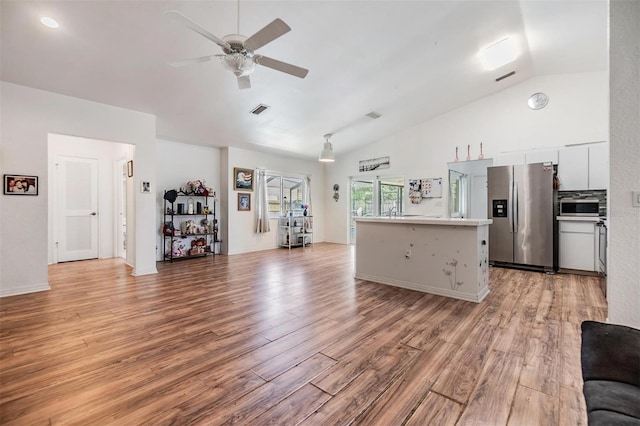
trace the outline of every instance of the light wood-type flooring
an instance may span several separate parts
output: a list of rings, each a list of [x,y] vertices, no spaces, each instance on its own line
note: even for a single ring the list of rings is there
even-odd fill
[[[498,268],[490,268],[490,296],[478,304],[353,279],[353,247],[322,243],[304,249],[278,249],[240,255],[211,257],[157,265],[160,274],[133,278],[121,259],[94,260],[50,266],[51,291],[0,299],[1,335],[0,423],[4,425],[165,425],[169,424],[330,425],[586,425],[580,366],[580,323],[587,319],[604,321],[608,312],[597,278],[572,275],[553,275]]]

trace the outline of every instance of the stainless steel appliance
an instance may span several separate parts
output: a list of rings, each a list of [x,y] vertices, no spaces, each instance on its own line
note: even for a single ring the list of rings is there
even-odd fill
[[[599,216],[599,205],[600,203],[598,199],[560,199],[560,216]]]
[[[554,206],[555,195],[553,185],[554,168],[549,162],[523,165],[488,167],[487,171],[488,185],[488,218],[494,220],[489,229],[489,260],[490,264],[538,269],[550,272],[554,271],[557,263],[556,246],[554,238],[556,224]]]
[[[606,276],[606,265],[607,261],[606,257],[607,239],[607,228],[606,224],[602,219],[597,223],[598,231],[598,246],[599,268],[599,272],[601,276]]]

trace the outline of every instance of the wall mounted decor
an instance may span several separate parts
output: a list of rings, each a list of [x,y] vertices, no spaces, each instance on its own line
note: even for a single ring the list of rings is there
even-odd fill
[[[412,204],[419,204],[422,200],[422,198],[442,198],[442,178],[424,178],[422,179],[409,179],[409,199]]]
[[[390,157],[381,157],[377,158],[368,160],[361,160],[359,163],[359,171],[362,172],[375,170],[382,169],[386,169],[390,167]]]
[[[253,191],[253,170],[251,169],[240,168],[234,167],[234,190],[249,191]]]
[[[333,198],[337,203],[339,199],[339,186],[338,184],[334,184],[333,187],[334,195],[333,193]]]
[[[150,182],[146,181],[142,181],[141,184],[141,192],[144,193],[151,193],[151,186]]]
[[[4,194],[9,195],[38,195],[38,176],[18,175],[14,175],[4,174]]]
[[[251,209],[251,194],[247,193],[238,193],[238,208],[237,206],[238,211],[250,211]]]

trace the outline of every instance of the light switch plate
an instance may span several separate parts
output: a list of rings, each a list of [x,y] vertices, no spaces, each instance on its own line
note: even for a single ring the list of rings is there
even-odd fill
[[[640,191],[632,191],[632,206],[635,207],[640,207]]]

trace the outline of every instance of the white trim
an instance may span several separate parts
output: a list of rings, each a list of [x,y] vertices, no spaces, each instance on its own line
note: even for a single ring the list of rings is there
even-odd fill
[[[30,285],[31,286],[18,285],[14,287],[5,287],[0,289],[0,298],[5,297],[11,296],[31,293],[52,290],[47,281],[46,283]]]

